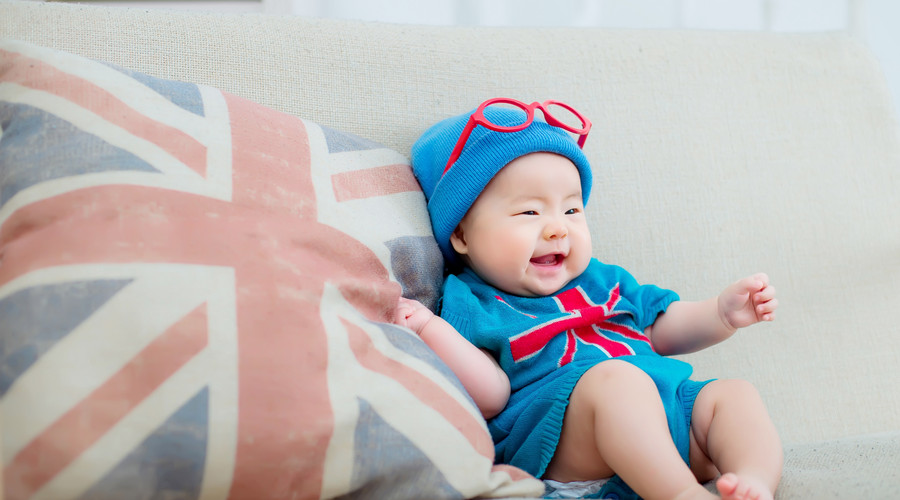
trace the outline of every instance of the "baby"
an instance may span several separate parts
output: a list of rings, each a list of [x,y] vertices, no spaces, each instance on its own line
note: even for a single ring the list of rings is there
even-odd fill
[[[472,112],[441,121],[425,132],[412,149],[413,169],[425,193],[436,239],[453,273],[446,278],[439,317],[417,302],[401,298],[396,321],[419,335],[455,373],[486,418],[495,446],[497,462],[512,464],[540,478],[562,484],[611,478],[599,493],[614,498],[680,499],[716,497],[700,484],[716,478],[717,491],[727,499],[772,499],[780,477],[783,458],[780,440],[756,388],[741,380],[692,381],[689,364],[666,356],[697,351],[729,338],[737,329],[773,319],[778,300],[766,274],[755,274],[729,285],[720,295],[701,302],[680,301],[675,292],[638,283],[625,269],[592,259],[592,243],[584,208],[591,190],[591,168],[581,149],[591,124],[570,106],[554,101],[527,105],[511,99],[491,99]]]

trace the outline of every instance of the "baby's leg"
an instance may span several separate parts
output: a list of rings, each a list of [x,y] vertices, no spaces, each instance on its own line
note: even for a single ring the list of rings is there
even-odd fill
[[[719,492],[726,499],[771,499],[780,480],[783,461],[783,452],[777,432],[756,389],[750,383],[740,380],[719,380],[707,384],[697,396],[692,414],[692,432],[698,447],[724,475],[716,482]]]
[[[698,483],[678,453],[668,429],[666,415],[655,384],[643,371],[624,361],[610,360],[603,362],[586,372],[576,386],[571,396],[557,450],[545,474],[545,478],[564,482],[605,478],[617,474],[644,499],[662,499],[715,498]]]

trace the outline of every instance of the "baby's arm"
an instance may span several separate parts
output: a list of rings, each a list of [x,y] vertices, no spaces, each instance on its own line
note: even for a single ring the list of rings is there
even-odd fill
[[[656,321],[646,332],[657,352],[664,355],[682,354],[697,351],[727,339],[739,328],[746,327],[761,321],[772,321],[778,304],[775,294],[775,289],[769,283],[767,274],[759,273],[736,282],[729,286],[719,296],[700,302],[674,302]]]
[[[450,367],[473,399],[485,418],[490,418],[500,413],[507,403],[510,393],[510,383],[507,376],[493,357],[488,353],[476,347],[458,333],[456,329],[442,318],[436,315],[419,302],[401,297],[395,315],[395,323],[410,328]]]

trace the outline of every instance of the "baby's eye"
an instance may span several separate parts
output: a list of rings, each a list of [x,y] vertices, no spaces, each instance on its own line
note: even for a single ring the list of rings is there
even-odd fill
[[[520,212],[520,215],[538,215],[538,212],[534,210],[528,210]]]
[[[564,213],[567,215],[571,215],[575,214],[580,213],[580,209],[576,208],[571,208]]]

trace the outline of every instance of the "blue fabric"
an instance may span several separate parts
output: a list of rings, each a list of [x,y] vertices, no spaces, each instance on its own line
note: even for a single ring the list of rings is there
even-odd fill
[[[495,443],[496,461],[516,466],[538,477],[542,476],[556,449],[569,397],[579,379],[588,369],[605,360],[615,358],[631,363],[646,372],[656,383],[668,417],[670,431],[683,459],[688,461],[690,417],[695,397],[704,384],[688,380],[693,370],[687,363],[655,354],[643,331],[678,298],[677,293],[651,285],[641,285],[624,269],[592,259],[586,271],[553,296],[528,298],[507,294],[488,285],[470,270],[447,278],[444,288],[442,316],[473,344],[492,353],[510,378],[512,393],[506,408],[487,423]]]
[[[586,205],[591,190],[592,176],[590,164],[572,136],[563,129],[549,125],[536,116],[527,129],[516,132],[495,132],[482,126],[476,126],[469,137],[460,157],[444,176],[444,170],[453,149],[474,110],[440,121],[428,129],[414,144],[411,151],[412,167],[425,195],[435,237],[447,263],[456,263],[457,257],[450,243],[450,236],[471,206],[489,182],[504,166],[519,157],[536,152],[547,152],[559,154],[570,159],[579,171],[582,185],[583,201]],[[523,123],[527,117],[523,111],[489,106],[484,112],[486,118],[495,124],[512,126]]]
[[[115,171],[134,171],[158,173],[156,168],[130,151],[109,143],[98,135],[84,130],[50,112],[25,104],[0,102],[0,186],[0,206],[25,189],[50,180],[95,173]]]

